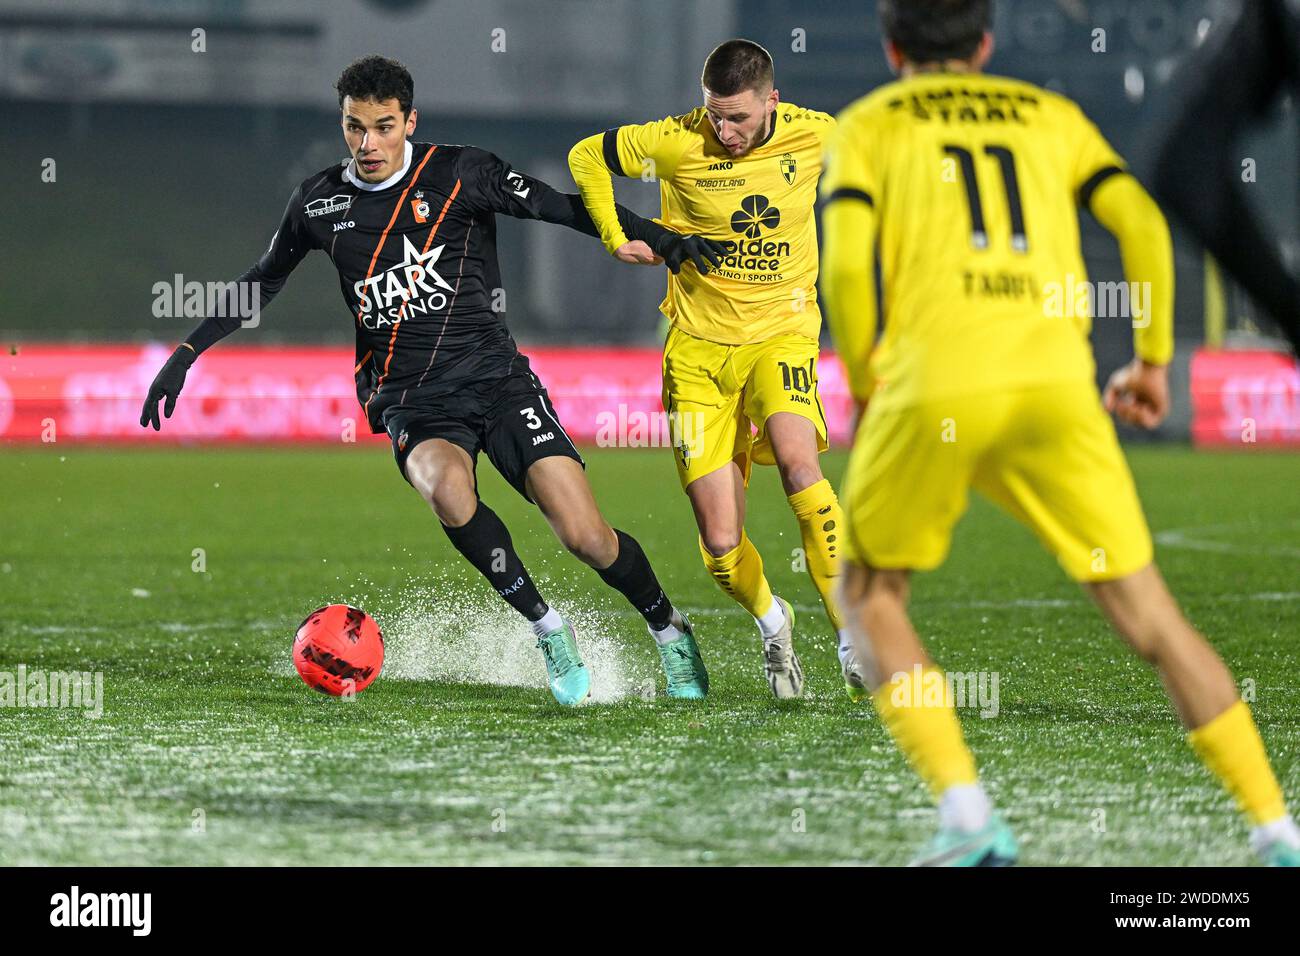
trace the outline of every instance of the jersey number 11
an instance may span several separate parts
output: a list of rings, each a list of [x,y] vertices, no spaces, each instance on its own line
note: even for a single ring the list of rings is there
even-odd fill
[[[998,161],[1004,184],[1011,230],[1011,244],[1014,251],[1020,253],[1028,251],[1023,211],[1016,172],[1014,156],[1010,149],[1004,146],[986,145],[983,152]],[[985,226],[982,202],[976,176],[974,157],[971,152],[962,146],[947,144],[943,146],[944,153],[956,158],[961,168],[966,190],[972,233],[971,239],[973,247],[979,250],[988,249],[989,241]]]

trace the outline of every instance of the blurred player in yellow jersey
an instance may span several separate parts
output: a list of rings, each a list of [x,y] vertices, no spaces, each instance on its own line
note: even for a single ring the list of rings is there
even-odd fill
[[[756,43],[737,39],[722,44],[707,58],[702,77],[704,105],[686,114],[644,124],[620,126],[580,141],[568,156],[573,177],[608,250],[625,261],[637,261],[637,242],[629,243],[616,221],[612,174],[659,182],[664,225],[725,243],[726,255],[715,269],[681,268],[674,261],[662,310],[671,323],[663,357],[663,402],[674,426],[679,476],[696,515],[703,561],[718,585],[756,619],[763,640],[765,675],[778,698],[799,696],[804,676],[792,643],[793,615],[789,603],[771,593],[759,554],[744,532],[745,493],[752,462],[775,464],[801,531],[807,567],[838,637],[843,629],[832,599],[842,542],[842,518],[836,496],[819,469],[818,453],[826,448],[827,427],[817,388],[818,340],[821,322],[816,289],[818,258],[814,206],[826,141],[835,124],[829,115],[779,101],[770,54]],[[668,657],[664,658],[672,694],[674,677]],[[705,673],[697,653],[693,673]],[[701,682],[683,670],[683,682]]]
[[[1223,661],[1183,616],[1153,563],[1151,538],[1107,410],[1133,425],[1155,428],[1168,410],[1167,364],[1172,356],[1173,263],[1168,230],[1160,211],[1075,103],[1027,83],[979,73],[992,52],[989,0],[879,0],[887,57],[900,77],[843,111],[823,179],[823,290],[834,336],[858,403],[865,408],[843,487],[847,543],[839,596],[855,652],[845,679],[872,697],[884,723],[939,802],[940,832],[917,860],[930,865],[994,865],[1015,862],[1017,842],[988,803],[947,693],[927,693],[945,685],[907,617],[909,573],[941,565],[972,486],[1031,528],[1137,652],[1156,668],[1200,758],[1229,790],[1250,822],[1254,849],[1269,863],[1300,863],[1300,835],[1285,806],[1255,725]],[[1130,303],[1137,357],[1111,377],[1103,400],[1095,388],[1086,310],[1068,305],[1084,277],[1075,204],[1088,208],[1119,242],[1126,278],[1139,292]],[[878,344],[873,256],[879,251],[885,331]]]

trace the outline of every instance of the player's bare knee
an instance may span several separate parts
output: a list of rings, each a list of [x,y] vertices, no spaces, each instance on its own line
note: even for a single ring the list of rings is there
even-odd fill
[[[742,529],[732,528],[706,528],[701,531],[700,537],[706,552],[715,557],[720,557],[734,550],[741,544]]]
[[[865,580],[862,585],[865,602],[870,603],[906,604],[909,592],[908,575],[906,571],[869,568],[866,572]]]
[[[606,568],[617,558],[617,540],[609,526],[603,522],[594,524],[587,524],[562,530],[561,539],[567,550],[579,560],[595,568]]]
[[[1108,608],[1111,624],[1121,638],[1146,662],[1157,664],[1165,645],[1167,634],[1156,618],[1139,607]]]
[[[809,461],[797,461],[787,465],[779,463],[778,468],[784,489],[788,495],[795,494],[808,488],[822,480],[823,476],[818,464],[815,459]]]
[[[1112,581],[1094,582],[1087,586],[1089,593],[1108,619],[1115,631],[1147,663],[1157,664],[1173,632],[1167,608],[1162,607],[1155,599],[1157,595],[1140,593],[1126,578]]]
[[[462,526],[472,518],[477,507],[477,497],[470,481],[463,475],[452,469],[438,476],[421,494],[434,511],[440,521],[445,525],[453,527]]]

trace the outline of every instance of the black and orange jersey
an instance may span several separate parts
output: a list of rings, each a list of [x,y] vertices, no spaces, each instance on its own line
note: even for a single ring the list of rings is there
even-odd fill
[[[263,308],[280,290],[289,274],[313,248],[325,251],[338,271],[341,290],[355,328],[357,393],[373,432],[382,431],[382,410],[395,404],[412,404],[507,374],[519,352],[500,312],[492,308],[502,286],[496,250],[495,214],[560,223],[595,236],[596,231],[578,196],[561,193],[518,171],[490,152],[472,146],[407,143],[404,167],[387,181],[375,185],[359,180],[350,161],[306,178],[294,191],[268,249],[238,281],[258,283]],[[238,326],[238,320],[207,320],[188,341],[199,352]],[[642,227],[657,228],[620,207],[620,217],[642,237]]]

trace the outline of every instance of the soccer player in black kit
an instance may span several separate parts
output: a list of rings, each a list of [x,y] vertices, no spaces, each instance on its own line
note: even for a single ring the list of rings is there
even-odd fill
[[[1276,98],[1300,96],[1300,0],[1226,0],[1217,6],[1215,19],[1202,47],[1191,56],[1171,81],[1172,101],[1160,132],[1151,177],[1154,195],[1179,215],[1194,235],[1271,315],[1300,357],[1300,279],[1281,257],[1276,236],[1248,200],[1242,187],[1240,138],[1251,122],[1266,117]]]
[[[499,517],[478,497],[474,468],[480,450],[519,493],[538,505],[562,543],[637,607],[654,636],[666,671],[670,696],[702,696],[688,683],[701,663],[689,622],[667,599],[642,549],[633,537],[608,525],[597,508],[578,452],[557,419],[546,391],[491,304],[492,292],[501,286],[495,247],[495,214],[554,222],[597,236],[579,196],[559,193],[480,148],[409,142],[417,120],[410,73],[394,60],[370,55],[346,67],[336,84],[351,161],[310,176],[293,192],[270,247],[238,283],[256,282],[263,308],[310,249],[324,250],[339,271],[341,290],[355,323],[357,394],[373,433],[387,432],[401,473],[431,506],[453,545],[532,626],[545,659],[551,692],[562,705],[577,705],[589,695],[590,678],[571,626],[539,594]],[[630,241],[614,253],[621,261],[680,268],[687,259],[703,272],[720,260],[720,248],[700,237],[679,235],[621,208],[618,214]],[[169,418],[188,370],[199,354],[240,325],[237,308],[206,318],[174,352],[149,388],[140,422],[159,430],[159,400]]]

